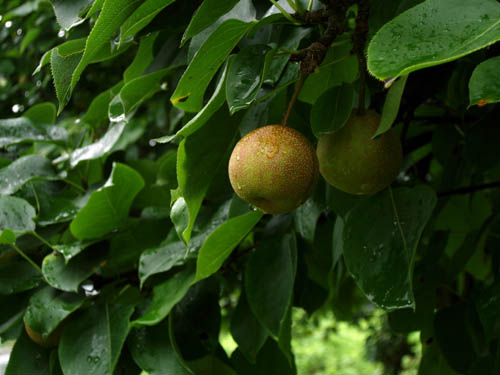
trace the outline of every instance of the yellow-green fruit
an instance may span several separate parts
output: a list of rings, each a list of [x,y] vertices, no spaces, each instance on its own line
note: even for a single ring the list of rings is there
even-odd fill
[[[24,322],[25,329],[27,333],[31,340],[41,346],[46,348],[50,348],[54,347],[58,345],[61,337],[62,332],[61,325],[58,326],[48,337],[44,339],[40,334],[32,329]]]
[[[238,142],[233,151],[229,163],[229,175],[232,186],[238,196],[266,213],[275,214],[289,212],[299,206],[312,194],[319,176],[318,163],[315,151],[311,144],[300,132],[282,125],[267,125],[251,132],[246,135]]]
[[[343,128],[331,134],[326,135],[318,141],[317,152],[320,168],[320,172],[327,182],[338,189],[351,194],[373,194],[385,188],[396,178],[402,163],[402,147],[398,135],[391,130],[374,139],[372,139],[380,123],[380,117],[375,111],[367,111],[362,115],[353,114]]]

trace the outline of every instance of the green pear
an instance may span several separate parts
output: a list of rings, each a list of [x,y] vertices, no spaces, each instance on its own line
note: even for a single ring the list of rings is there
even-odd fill
[[[353,113],[345,125],[340,129],[319,139],[317,149],[320,172],[327,182],[338,189],[351,194],[373,194],[380,191],[392,183],[398,174],[402,163],[402,147],[399,137],[392,129],[376,138],[372,139],[380,123],[381,117],[375,112],[370,110],[361,115]]]

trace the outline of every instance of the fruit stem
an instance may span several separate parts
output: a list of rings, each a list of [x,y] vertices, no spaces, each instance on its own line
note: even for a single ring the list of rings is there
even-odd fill
[[[293,93],[285,113],[282,123],[283,126],[288,126],[288,121],[292,110],[300,92],[302,88],[309,73],[303,70],[301,70],[300,77],[296,85]]]

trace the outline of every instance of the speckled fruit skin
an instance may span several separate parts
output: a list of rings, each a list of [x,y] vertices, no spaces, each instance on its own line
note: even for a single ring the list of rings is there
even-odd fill
[[[61,326],[59,326],[44,340],[41,335],[37,332],[33,330],[24,322],[25,329],[28,335],[32,341],[45,348],[50,348],[55,347],[59,344],[62,332]]]
[[[318,162],[314,148],[311,144],[300,132],[282,125],[266,125],[247,134],[237,143],[230,158],[228,171],[232,187],[239,197],[266,213],[275,214],[290,212],[302,204],[313,192],[319,176]]]
[[[385,188],[396,178],[402,163],[402,146],[399,138],[392,129],[375,139],[371,139],[380,124],[380,115],[370,110],[361,115],[353,113],[347,123],[337,132],[324,136],[318,141],[317,152],[320,168],[320,172],[327,182],[338,189],[348,193],[361,195],[366,194],[373,194]]]

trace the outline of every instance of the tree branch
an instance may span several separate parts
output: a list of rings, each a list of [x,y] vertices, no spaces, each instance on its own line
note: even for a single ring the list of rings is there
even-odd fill
[[[489,183],[483,184],[470,186],[453,189],[440,192],[437,194],[439,198],[453,195],[464,194],[468,194],[473,193],[479,191],[490,189],[500,188],[500,181]]]

